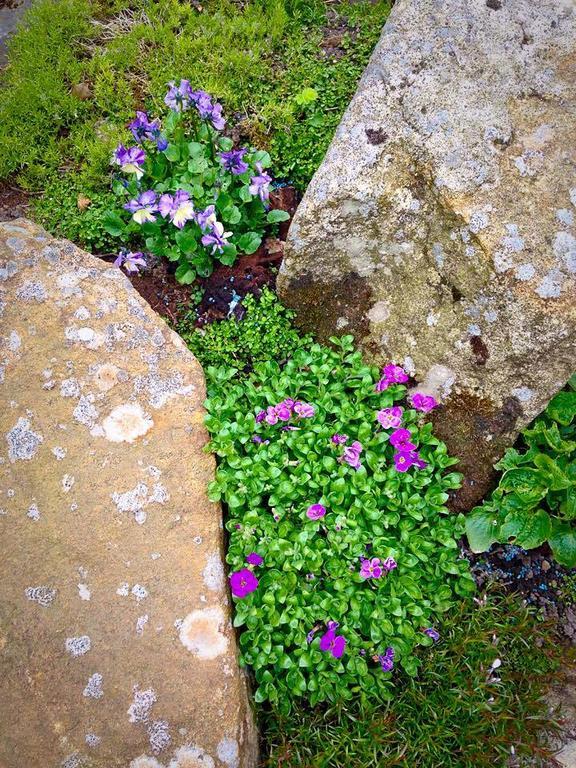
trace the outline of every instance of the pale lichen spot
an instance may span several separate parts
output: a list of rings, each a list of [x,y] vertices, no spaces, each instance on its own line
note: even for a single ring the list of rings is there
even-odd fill
[[[536,271],[533,265],[529,263],[518,265],[515,269],[515,276],[518,280],[523,281],[527,281],[532,279],[535,275]]]
[[[18,460],[31,460],[35,455],[44,439],[42,435],[33,431],[29,420],[25,418],[21,417],[13,428],[7,433],[6,438],[8,445],[10,462],[14,462]]]
[[[203,580],[208,589],[212,591],[221,591],[224,587],[224,570],[221,557],[219,552],[215,551],[208,555],[206,565],[202,573]]]
[[[75,482],[75,477],[69,474],[65,474],[61,482],[64,493],[68,493],[71,489]]]
[[[198,658],[202,660],[209,660],[214,659],[226,652],[228,647],[229,641],[224,632],[226,621],[223,610],[218,606],[209,608],[193,611],[185,617],[180,630],[180,640],[184,646]]]
[[[86,654],[91,648],[91,641],[89,636],[83,635],[84,636],[79,636],[67,638],[65,642],[65,649],[71,656],[76,657]]]
[[[56,457],[57,460],[63,460],[67,454],[67,450],[62,447],[58,446],[56,446],[51,449],[52,454]]]
[[[36,502],[33,502],[30,506],[27,511],[27,517],[34,521],[40,520],[40,512]]]
[[[93,733],[87,733],[85,736],[85,742],[89,747],[94,748],[98,747],[102,741],[101,737]]]
[[[36,302],[41,303],[45,301],[47,297],[47,293],[44,285],[37,281],[26,281],[17,289],[16,294],[17,298],[27,302]]]
[[[90,698],[99,699],[103,697],[104,693],[102,689],[103,677],[100,673],[97,672],[91,675],[83,691],[83,697]]]
[[[239,762],[239,746],[237,740],[229,737],[224,737],[217,746],[217,755],[220,761],[222,761],[229,768],[238,768]]]
[[[141,691],[137,685],[133,690],[133,701],[127,712],[130,723],[147,722],[149,718],[150,712],[153,706],[157,701],[157,695],[154,689],[148,689]]]
[[[109,363],[99,365],[94,376],[94,380],[97,387],[101,392],[106,392],[113,388],[119,382],[118,375],[120,369],[116,366]]]
[[[384,300],[382,300],[375,303],[367,313],[367,317],[371,323],[377,324],[385,322],[390,316],[390,308],[388,302]]]
[[[62,381],[60,388],[60,393],[62,397],[70,397],[74,398],[79,397],[81,392],[79,382],[74,378],[70,378]]]
[[[213,758],[202,749],[194,745],[183,745],[174,753],[174,757],[168,765],[168,768],[214,768],[215,764]]]
[[[132,443],[138,438],[146,434],[153,426],[154,422],[143,410],[139,403],[126,403],[113,409],[109,416],[105,418],[102,424],[105,438],[113,442],[127,442]]]
[[[93,427],[99,414],[98,409],[93,405],[94,395],[90,394],[81,396],[77,405],[73,411],[73,416],[76,421],[89,428]]]
[[[145,755],[141,755],[130,762],[129,768],[165,768],[156,758],[149,756]]]
[[[25,594],[29,601],[34,602],[43,607],[49,607],[55,599],[57,595],[57,590],[48,586],[42,585],[43,586],[29,587],[25,589]]]
[[[149,741],[153,753],[158,754],[168,748],[171,742],[171,738],[169,730],[169,725],[167,721],[163,720],[155,720],[149,724],[147,729],[148,733]]]
[[[561,294],[564,278],[559,269],[551,269],[545,276],[536,288],[536,292],[542,299],[554,298],[558,298]]]
[[[80,583],[77,585],[78,589],[78,594],[81,600],[85,601],[89,601],[91,598],[91,591],[85,583]]]

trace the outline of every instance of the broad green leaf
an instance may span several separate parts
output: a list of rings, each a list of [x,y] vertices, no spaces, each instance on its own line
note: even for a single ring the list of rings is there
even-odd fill
[[[290,218],[290,214],[285,211],[277,209],[269,211],[266,218],[268,223],[275,223],[285,221]]]
[[[553,532],[549,539],[549,543],[555,558],[561,564],[571,568],[576,567],[576,531],[567,523],[561,523],[558,521],[554,521]]]
[[[164,149],[164,154],[169,161],[173,162],[177,162],[180,158],[180,150],[178,146],[174,144],[169,144],[165,150]]]
[[[188,254],[197,250],[197,237],[192,230],[188,228],[184,228],[176,233],[175,238],[177,244],[184,254]]]
[[[467,516],[465,526],[469,544],[472,551],[478,553],[488,550],[492,544],[498,541],[498,536],[500,527],[497,513],[492,511],[480,508],[476,508]]]
[[[546,495],[547,489],[547,484],[542,474],[538,469],[526,468],[523,467],[509,470],[504,473],[499,485],[499,490],[508,491],[513,491],[528,504],[535,504]]]
[[[570,487],[572,484],[571,480],[567,477],[554,460],[546,454],[541,453],[534,457],[534,463],[541,471],[546,485],[552,490],[561,490]]]
[[[106,232],[115,237],[121,236],[125,232],[126,225],[119,215],[113,212],[105,212],[103,219],[103,225]]]
[[[247,254],[252,254],[259,248],[262,238],[257,232],[248,232],[237,239],[237,246],[240,251]]]
[[[563,425],[567,426],[571,424],[576,415],[576,392],[572,391],[561,391],[551,400],[547,407],[546,412],[551,418]]]
[[[193,283],[196,277],[196,274],[189,264],[185,263],[178,266],[176,270],[175,275],[177,281],[182,284],[189,284]]]
[[[539,509],[535,510],[531,509],[524,509],[515,511],[508,514],[500,530],[499,538],[503,541],[510,541],[512,538],[516,544],[526,549],[531,549],[539,546],[545,542],[549,537],[551,532],[551,523],[549,515],[545,510]]]

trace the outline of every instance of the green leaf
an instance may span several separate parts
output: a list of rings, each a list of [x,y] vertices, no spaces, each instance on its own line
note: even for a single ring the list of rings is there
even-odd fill
[[[285,221],[289,219],[290,215],[285,211],[278,209],[274,209],[269,211],[266,218],[268,223],[275,223]]]
[[[262,240],[261,235],[255,232],[247,232],[237,239],[237,246],[240,251],[247,254],[252,254],[259,248]]]
[[[576,392],[572,391],[561,391],[551,400],[547,407],[546,412],[550,417],[564,426],[570,425],[576,415]]]
[[[543,475],[538,469],[526,468],[517,468],[506,471],[502,477],[499,486],[499,490],[508,491],[514,491],[524,501],[528,504],[536,505],[546,494],[547,490],[547,485]]]
[[[249,190],[249,185],[241,187],[238,193],[239,198],[244,202],[250,202],[254,199],[253,196]]]
[[[465,525],[466,533],[471,550],[475,553],[483,552],[489,549],[492,544],[498,541],[498,536],[500,527],[497,513],[493,511],[480,508],[476,508],[467,516]]]
[[[263,150],[257,150],[253,156],[253,160],[255,163],[258,162],[262,165],[263,168],[268,168],[271,164],[271,159],[269,153]]]
[[[318,92],[313,88],[309,87],[305,87],[294,96],[294,100],[297,104],[301,106],[305,106],[309,104],[314,102],[318,97]]]
[[[175,238],[177,244],[184,254],[187,254],[195,252],[197,248],[197,237],[192,230],[188,228],[184,228],[176,233]]]
[[[512,538],[516,544],[526,549],[531,549],[539,546],[545,542],[549,537],[551,533],[551,522],[549,514],[543,509],[534,510],[532,509],[516,510],[508,514],[500,530],[500,540],[509,542]]]
[[[226,152],[231,150],[233,147],[233,142],[231,138],[225,137],[219,137],[218,144],[221,150]]]
[[[552,490],[560,490],[568,488],[572,485],[570,478],[568,478],[553,459],[546,454],[540,453],[534,457],[534,463],[542,472],[543,477],[548,487]]]
[[[222,252],[218,256],[220,262],[225,265],[233,265],[236,259],[237,251],[235,244],[229,244],[224,246]]]
[[[576,532],[569,524],[554,521],[553,526],[553,531],[549,539],[549,543],[555,558],[561,564],[571,568],[576,567]]]
[[[125,232],[126,225],[119,215],[113,212],[106,212],[103,217],[102,222],[105,230],[111,235],[115,237],[121,236]]]
[[[176,270],[175,275],[177,281],[181,284],[189,284],[193,283],[196,277],[196,273],[190,266],[187,262],[179,265]]]
[[[189,157],[194,158],[204,155],[205,146],[201,143],[197,142],[189,142],[188,147]]]
[[[178,146],[174,144],[169,144],[165,150],[164,149],[164,154],[169,161],[173,162],[177,162],[180,158],[180,150]]]

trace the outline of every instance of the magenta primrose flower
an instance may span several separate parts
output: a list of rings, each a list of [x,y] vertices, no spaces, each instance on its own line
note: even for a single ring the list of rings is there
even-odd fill
[[[276,412],[275,406],[269,406],[266,410],[265,420],[267,424],[273,425],[278,422],[278,416]]]
[[[382,369],[382,376],[375,386],[376,392],[381,392],[387,389],[391,385],[397,383],[404,383],[408,381],[408,377],[403,368],[397,365],[389,364]]]
[[[364,579],[371,579],[369,578],[379,579],[383,573],[383,569],[381,565],[381,560],[378,558],[373,558],[371,559],[363,559],[361,564],[360,577]]]
[[[256,414],[255,419],[256,423],[260,423],[261,422],[265,419],[266,415],[266,411],[265,410],[261,410]]]
[[[232,594],[236,597],[243,598],[250,593],[256,590],[259,584],[258,580],[251,570],[245,568],[231,574],[229,578]]]
[[[142,167],[146,158],[146,154],[143,149],[137,146],[127,148],[120,144],[115,151],[113,157],[113,162],[118,165],[124,173],[135,174],[136,178],[140,179],[144,173]]]
[[[418,392],[416,392],[411,395],[409,399],[413,407],[417,410],[426,413],[438,406],[439,404],[433,396]]]
[[[395,454],[393,458],[395,465],[395,469],[400,472],[405,472],[413,466],[417,466],[420,470],[427,466],[427,462],[426,462],[420,458],[418,451],[414,450],[402,450]]]
[[[259,566],[263,564],[264,560],[258,553],[252,551],[246,558],[246,562],[250,564],[250,565]]]
[[[317,520],[325,516],[326,512],[326,507],[319,503],[317,503],[309,506],[306,512],[307,517],[312,520]]]
[[[254,196],[258,196],[262,202],[266,202],[269,197],[269,186],[272,181],[272,177],[263,170],[261,163],[258,162],[255,164],[258,171],[258,175],[251,177],[249,188],[249,192]]]
[[[304,402],[296,401],[293,407],[295,413],[301,418],[311,418],[314,416],[315,412],[314,406]]]
[[[328,651],[335,658],[341,658],[344,652],[346,645],[346,640],[344,636],[337,636],[335,628],[331,628],[320,638],[320,651]]]
[[[276,414],[281,421],[289,421],[292,416],[292,408],[284,401],[273,408]]]
[[[439,642],[440,636],[439,632],[435,629],[431,627],[427,628],[422,631],[435,642]]]
[[[346,443],[348,439],[348,436],[344,434],[339,434],[337,433],[332,436],[331,440],[334,444],[338,445],[342,445]]]
[[[392,671],[394,664],[394,659],[395,653],[393,647],[388,647],[383,655],[378,655],[378,660],[380,663],[383,672],[388,672]]]
[[[131,200],[122,207],[131,212],[133,220],[140,224],[148,222],[154,222],[156,218],[155,214],[158,210],[156,193],[152,190],[148,190],[138,195],[137,198]]]
[[[345,462],[355,469],[361,468],[360,455],[363,449],[362,444],[355,440],[350,446],[345,446],[341,461]]]
[[[410,440],[412,436],[409,430],[400,427],[390,434],[389,439],[390,443],[397,449],[402,452],[415,450],[416,447]]]
[[[379,422],[384,429],[395,428],[399,427],[401,423],[403,412],[403,408],[399,406],[395,406],[393,407],[385,408],[379,411],[376,416],[377,421]]]
[[[137,274],[139,271],[139,267],[146,267],[147,263],[142,252],[132,252],[122,248],[113,264],[118,267],[124,267],[129,274]]]

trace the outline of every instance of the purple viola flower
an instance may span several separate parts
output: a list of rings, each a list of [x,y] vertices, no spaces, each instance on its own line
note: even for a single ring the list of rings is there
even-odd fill
[[[414,450],[416,447],[410,440],[412,436],[409,430],[400,427],[390,434],[389,439],[390,442],[397,450],[402,452]]]
[[[292,411],[290,407],[284,402],[282,402],[275,406],[274,409],[276,414],[281,421],[289,421],[292,415]]]
[[[345,446],[341,461],[348,463],[352,468],[357,469],[361,467],[360,459],[360,453],[362,452],[363,448],[360,442],[355,441],[349,446]]]
[[[307,517],[312,520],[317,520],[325,516],[326,512],[326,507],[321,504],[317,503],[309,506],[306,512]]]
[[[142,177],[143,173],[142,167],[146,158],[146,154],[143,149],[137,146],[127,148],[120,144],[115,151],[113,157],[113,162],[120,166],[121,170],[125,173],[135,174],[138,180]]]
[[[137,274],[139,271],[139,267],[146,267],[147,263],[142,252],[131,252],[123,248],[119,253],[113,264],[118,267],[124,267],[129,274]]]
[[[348,436],[344,434],[339,434],[337,433],[332,436],[331,441],[336,445],[342,445],[346,443],[348,439]]]
[[[439,632],[435,629],[431,627],[427,628],[422,630],[422,631],[435,642],[439,642],[440,636]]]
[[[242,598],[254,591],[258,588],[259,581],[251,570],[245,568],[231,574],[229,578],[232,593],[235,597]]]
[[[256,566],[260,566],[264,563],[264,559],[256,552],[251,552],[245,559],[248,564]]]
[[[409,398],[412,405],[416,410],[426,413],[438,406],[439,404],[433,396],[419,392],[415,392]]]
[[[252,442],[256,444],[261,444],[265,445],[269,444],[269,442],[271,441],[262,439],[260,436],[256,435],[255,434],[252,438]]]
[[[360,577],[364,579],[372,579],[370,578],[378,579],[382,576],[383,570],[380,559],[378,558],[373,558],[371,559],[363,559],[362,562],[360,572]]]
[[[380,663],[383,672],[389,672],[393,670],[394,664],[394,659],[395,653],[393,647],[388,647],[383,655],[378,655],[378,660]]]
[[[219,131],[224,129],[226,122],[222,114],[222,105],[218,103],[215,103],[210,114],[209,118],[214,128]]]
[[[390,364],[385,366],[382,370],[382,376],[387,379],[392,383],[404,383],[408,381],[408,376],[402,367],[394,364]]]
[[[216,221],[215,206],[213,205],[208,205],[203,211],[199,211],[196,215],[196,220],[201,230],[203,231],[211,229],[213,225]]]
[[[221,162],[224,168],[229,171],[234,175],[240,175],[247,171],[249,167],[247,163],[242,159],[248,150],[244,148],[239,149],[233,149],[229,151],[220,153],[219,156]]]
[[[160,124],[158,119],[150,121],[146,112],[140,111],[136,111],[136,117],[128,126],[135,140],[139,142],[145,140],[155,140],[159,136],[160,130]]]
[[[179,86],[176,86],[174,82],[169,83],[169,89],[165,97],[164,101],[166,105],[175,111],[184,111],[188,109],[193,99],[193,93],[191,89],[189,81],[182,79]]]
[[[314,639],[314,636],[318,628],[314,628],[310,631],[309,631],[306,637],[306,640],[308,644],[312,643]]]
[[[213,255],[217,252],[222,253],[225,246],[229,244],[228,239],[233,233],[224,231],[224,226],[221,222],[215,221],[212,225],[210,231],[202,236],[201,241],[204,246],[208,247],[212,246],[211,251]]]
[[[156,218],[155,214],[158,210],[156,193],[152,190],[148,190],[139,194],[137,198],[131,200],[122,207],[131,212],[133,220],[140,224],[148,222],[154,222]]]
[[[159,212],[164,218],[168,218],[177,228],[182,229],[187,221],[194,219],[195,216],[194,209],[189,193],[183,190],[179,190],[173,195],[166,193],[161,196],[159,200],[158,207]]]
[[[333,657],[337,659],[341,658],[344,652],[346,644],[346,639],[342,636],[337,636],[335,633],[335,629],[330,629],[320,638],[320,650],[329,652]]]
[[[315,415],[315,411],[314,406],[303,402],[298,401],[294,403],[293,409],[295,413],[301,418],[310,418]]]
[[[190,91],[190,100],[196,107],[201,118],[203,119],[207,119],[211,117],[213,109],[212,98],[208,93],[202,90]]]
[[[261,163],[257,162],[256,167],[258,171],[258,175],[251,177],[249,189],[250,193],[255,196],[258,196],[262,202],[266,202],[269,197],[269,186],[273,178],[263,170]]]
[[[399,427],[401,423],[403,412],[402,407],[398,406],[384,408],[377,412],[376,419],[384,429],[395,428]]]
[[[382,567],[385,571],[389,572],[394,569],[397,568],[397,563],[393,557],[389,556],[382,562]]]
[[[163,151],[167,149],[169,143],[166,137],[161,135],[159,135],[156,139],[156,144],[157,148],[159,151]]]
[[[255,419],[256,423],[260,423],[261,422],[265,419],[266,415],[266,411],[264,410],[260,410],[256,415]]]

